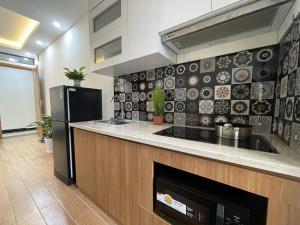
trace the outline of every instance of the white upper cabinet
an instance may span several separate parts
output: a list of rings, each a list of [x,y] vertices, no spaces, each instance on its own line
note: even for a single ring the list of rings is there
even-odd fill
[[[127,18],[127,0],[104,0],[99,4],[89,13],[90,35],[90,39],[93,40],[99,40],[103,35],[117,29],[120,29],[121,26],[126,26]]]
[[[211,0],[159,0],[159,31],[161,32],[177,26],[181,24],[189,21],[195,18],[202,16],[211,12],[212,8],[212,4]],[[223,2],[221,1],[219,0],[219,2]]]
[[[90,11],[95,8],[98,4],[102,2],[104,0],[90,0],[88,1],[88,5],[89,11]]]
[[[90,30],[90,66],[91,72],[113,76],[147,70],[166,65],[176,63],[176,54],[167,47],[162,44],[158,28],[158,0],[104,0],[94,8],[89,14]]]
[[[213,11],[226,7],[238,2],[240,2],[243,0],[221,0],[223,1],[217,0],[212,0],[212,11]]]
[[[220,9],[233,5],[240,3],[248,3],[257,1],[259,0],[190,0],[186,1],[182,0],[159,0],[159,32],[163,33],[163,34],[171,32],[182,26],[192,24],[196,20],[203,18],[207,18],[213,16],[213,12]]]
[[[127,18],[127,0],[104,0],[99,4],[90,12],[89,17],[89,21],[90,27],[89,31],[90,35],[90,68],[92,72],[96,71],[100,68],[106,68],[116,64],[121,63],[127,60],[128,55]]]

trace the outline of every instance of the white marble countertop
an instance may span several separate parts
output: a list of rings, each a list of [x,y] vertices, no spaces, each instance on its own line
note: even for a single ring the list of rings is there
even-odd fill
[[[156,125],[150,122],[134,122],[123,125],[116,125],[101,123],[97,123],[90,121],[86,122],[71,123],[71,126],[82,129],[110,136],[163,148],[175,151],[217,160],[244,166],[262,170],[283,175],[291,176],[296,178],[300,178],[300,155],[290,150],[289,147],[273,134],[266,134],[264,135],[277,150],[280,154],[275,154],[264,152],[249,150],[241,148],[226,146],[218,144],[212,144],[203,142],[187,140],[176,138],[161,136],[152,133],[162,130],[171,126],[170,124]]]

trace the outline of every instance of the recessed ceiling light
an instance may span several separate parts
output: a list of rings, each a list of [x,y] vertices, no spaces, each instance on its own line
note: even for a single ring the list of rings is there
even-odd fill
[[[0,13],[3,18],[9,18],[8,20],[3,23],[1,23],[1,26],[4,26],[1,32],[0,42],[0,46],[2,46],[19,50],[21,50],[29,38],[39,25],[40,23],[37,21],[14,12],[4,8],[0,6]],[[10,29],[13,27],[15,29]]]
[[[39,40],[37,40],[36,43],[41,46],[43,45],[43,42]]]
[[[59,28],[61,28],[61,24],[59,22],[55,21],[52,23],[54,27]]]
[[[12,62],[13,62],[17,61],[13,58],[9,58],[8,60]]]

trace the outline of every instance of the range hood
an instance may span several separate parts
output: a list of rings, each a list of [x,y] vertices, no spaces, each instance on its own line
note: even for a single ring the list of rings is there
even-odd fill
[[[278,30],[294,1],[290,0],[246,0],[222,9],[210,13],[183,24],[165,32],[160,33],[163,43],[167,45],[172,50],[177,53],[181,53],[186,52],[196,46],[210,46],[222,42],[232,40],[236,37],[249,37],[268,32]]]

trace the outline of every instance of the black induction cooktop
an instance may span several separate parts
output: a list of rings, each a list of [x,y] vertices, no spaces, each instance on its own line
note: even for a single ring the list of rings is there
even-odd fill
[[[267,152],[277,154],[279,153],[276,150],[271,144],[270,142],[266,140],[263,136],[257,135],[252,135],[250,138],[242,140],[235,140],[217,137],[215,134],[214,130],[195,128],[186,127],[172,126],[172,127],[153,133],[158,135],[171,137],[184,139],[196,141],[206,142],[208,143],[219,144],[236,147],[250,149],[248,150],[253,150]]]

